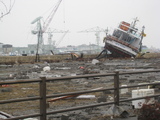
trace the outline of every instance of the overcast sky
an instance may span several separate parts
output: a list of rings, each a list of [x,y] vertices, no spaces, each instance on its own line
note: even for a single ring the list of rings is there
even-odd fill
[[[62,1],[53,19],[48,28],[53,29],[64,30],[69,30],[70,32],[66,34],[66,35],[62,40],[63,33],[53,33],[53,38],[51,39],[57,41],[63,40],[58,46],[74,45],[87,44],[96,44],[96,37],[94,32],[85,33],[87,32],[78,33],[78,31],[81,31],[97,27],[97,26],[104,29],[108,28],[110,32],[122,21],[131,22],[137,17],[140,21],[136,24],[140,27],[145,26],[145,32],[147,35],[143,40],[143,44],[149,47],[154,46],[152,47],[160,48],[159,43],[160,45],[160,17],[159,13],[160,9],[159,4],[160,6],[160,0],[62,0]],[[30,44],[37,44],[37,36],[32,34],[31,35],[31,31],[36,27],[36,24],[30,24],[33,20],[42,15],[43,19],[42,24],[50,14],[50,10],[54,7],[58,0],[15,0],[15,3],[11,12],[11,13],[6,16],[0,20],[0,42],[6,44],[11,44],[15,47],[24,47]],[[100,45],[104,45],[103,41],[103,37],[105,37],[105,33],[102,32],[100,35]],[[44,32],[44,43],[47,44],[48,40],[48,35]],[[3,6],[0,2],[0,12],[4,10]],[[7,1],[11,0],[0,0],[7,4],[8,6]]]

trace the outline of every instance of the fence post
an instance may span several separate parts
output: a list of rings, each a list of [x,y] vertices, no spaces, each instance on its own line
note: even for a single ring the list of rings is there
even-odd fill
[[[40,111],[41,117],[40,115],[40,120],[46,120],[46,77],[40,77],[42,81],[40,83],[40,98],[41,96],[40,103]]]
[[[114,94],[114,99],[115,105],[118,105],[119,107],[119,71],[115,71],[114,80],[114,89],[115,87]]]

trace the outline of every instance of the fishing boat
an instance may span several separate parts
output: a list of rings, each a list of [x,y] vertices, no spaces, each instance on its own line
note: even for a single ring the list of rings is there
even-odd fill
[[[145,27],[143,26],[141,30],[139,30],[136,26],[136,22],[138,21],[137,17],[132,23],[129,23],[124,21],[120,22],[120,23],[117,28],[113,31],[112,35],[106,33],[106,36],[103,41],[105,44],[103,52],[106,51],[107,51],[107,54],[112,57],[134,57],[139,53],[141,52],[142,46],[142,41],[144,36],[146,36],[144,32]]]

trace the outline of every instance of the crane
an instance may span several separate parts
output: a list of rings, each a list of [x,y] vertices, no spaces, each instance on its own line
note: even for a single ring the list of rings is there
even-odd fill
[[[32,30],[32,32],[31,30],[32,34],[37,34],[37,36],[38,40],[37,39],[38,43],[37,41],[37,46],[36,57],[35,62],[39,62],[39,53],[42,54],[44,53],[44,47],[43,38],[43,34],[47,29],[53,18],[53,17],[55,14],[59,6],[62,1],[63,0],[59,0],[52,10],[50,14],[45,21],[42,27],[41,22],[42,17],[41,16],[36,18],[36,19],[31,22],[31,24],[37,23],[37,30]]]
[[[97,27],[92,28],[81,31],[78,32],[87,32],[85,33],[91,32],[95,32],[96,39],[96,43],[99,48],[100,44],[100,32],[104,32],[107,33],[108,31],[108,27],[106,30],[97,26]]]
[[[48,32],[44,32],[47,33],[48,33],[48,42],[49,46],[48,50],[51,51],[51,52],[54,56],[54,52],[53,53],[52,49],[54,45],[54,51],[56,47],[58,47],[58,46],[65,36],[69,31],[70,30],[64,31],[66,30],[58,30],[56,29],[52,30],[49,28]],[[64,33],[60,39],[56,42],[54,41],[52,45],[52,40],[53,34],[51,33]]]
[[[52,44],[52,41],[53,33],[64,33],[64,36],[63,34],[62,39],[60,39],[55,45],[55,41],[53,42],[53,46],[57,47],[66,34],[67,32],[68,34],[69,30],[65,31],[66,30],[58,30],[56,29],[52,30],[49,28],[47,32],[44,33],[48,33],[48,38],[49,50],[51,50],[52,46],[51,48]]]
[[[69,31],[68,29],[67,31],[65,31],[63,35],[55,45],[57,47],[58,47],[60,43]]]

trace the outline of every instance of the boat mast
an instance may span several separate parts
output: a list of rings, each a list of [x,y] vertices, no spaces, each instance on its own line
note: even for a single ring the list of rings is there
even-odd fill
[[[145,26],[142,27],[141,38],[139,51],[141,52],[142,48],[142,41],[144,36],[144,32]]]
[[[137,17],[134,19],[134,21],[132,27],[133,28],[135,28],[136,22],[139,21]]]

